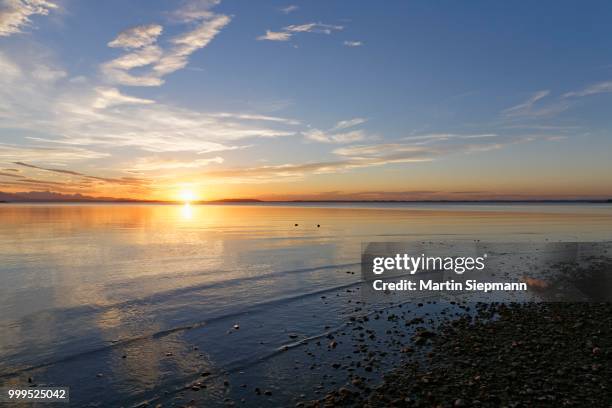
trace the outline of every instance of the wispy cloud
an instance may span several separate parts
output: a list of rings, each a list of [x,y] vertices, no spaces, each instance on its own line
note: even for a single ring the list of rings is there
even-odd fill
[[[486,152],[499,149],[509,145],[539,141],[554,141],[559,140],[553,135],[542,136],[536,135],[507,136],[501,140],[492,135],[482,134],[480,135],[458,135],[454,137],[438,138],[436,143],[424,145],[411,140],[407,140],[390,143],[366,144],[340,147],[332,150],[337,159],[333,160],[304,163],[291,163],[250,167],[224,169],[205,172],[203,175],[209,178],[210,182],[223,183],[271,183],[303,178],[309,175],[344,172],[359,168],[375,167],[384,165],[428,162],[441,159],[447,156],[457,154],[473,154]]]
[[[215,16],[215,13],[211,11],[212,8],[220,4],[222,0],[188,0],[183,3],[182,7],[172,13],[172,15],[178,22],[189,22],[200,21],[204,19],[208,19]]]
[[[292,34],[288,32],[276,32],[268,30],[267,29],[265,34],[258,37],[257,36],[257,40],[279,41],[289,41],[291,38]]]
[[[265,126],[266,120],[256,120],[240,119],[241,115],[231,116],[213,113],[204,113],[157,103],[151,104],[143,103],[139,98],[135,104],[123,99],[124,104],[120,107],[100,109],[82,100],[66,98],[59,107],[69,121],[55,121],[51,124],[61,137],[43,139],[49,143],[72,145],[98,146],[107,148],[118,147],[133,147],[152,152],[175,152],[182,151],[195,152],[199,154],[237,149],[241,146],[230,143],[243,139],[288,136],[296,133],[283,124],[283,129]]]
[[[522,118],[533,119],[553,116],[565,111],[571,106],[567,100],[557,98],[544,104],[541,101],[550,95],[550,90],[541,90],[534,93],[525,101],[502,111],[502,115],[509,119],[520,119]]]
[[[9,178],[6,173],[0,173],[0,188],[16,191],[22,190],[29,191],[50,191],[66,193],[97,194],[104,191],[109,195],[114,196],[131,195],[140,196],[151,193],[150,179],[140,177],[110,177],[90,174],[65,168],[56,168],[33,164],[28,162],[15,162],[11,163],[19,167],[25,171],[20,171],[16,177]]]
[[[568,92],[562,96],[566,98],[575,97],[580,97],[598,94],[603,93],[608,93],[612,92],[612,81],[606,81],[591,85],[579,91]]]
[[[363,42],[361,41],[344,41],[344,43],[343,44],[348,47],[359,47],[363,45]]]
[[[203,21],[194,29],[176,37],[170,41],[175,45],[164,54],[158,63],[154,65],[153,69],[157,74],[162,76],[183,68],[187,65],[187,58],[195,51],[208,45],[231,20],[230,16],[222,15],[212,15],[211,17]]]
[[[8,172],[0,171],[0,176],[14,178],[24,178],[24,176],[18,173],[12,172]]]
[[[197,24],[195,28],[178,35],[170,40],[171,46],[164,48],[157,45],[158,37],[162,34],[163,26],[156,24],[142,25],[125,30],[109,43],[109,47],[122,48],[129,52],[117,58],[102,64],[101,71],[106,79],[112,83],[133,86],[158,86],[164,83],[163,77],[186,67],[188,63],[189,56],[198,50],[207,46],[231,20],[229,16],[212,12],[210,8],[217,5],[220,1],[192,1],[174,13],[174,17],[181,23]],[[141,70],[137,73],[133,73],[136,68]]]
[[[128,169],[137,172],[146,172],[162,170],[189,169],[195,169],[205,167],[211,164],[220,164],[224,162],[223,158],[218,156],[211,158],[190,160],[169,158],[151,157],[144,157],[137,159],[135,163]]]
[[[408,136],[400,139],[406,141],[419,145],[436,143],[453,141],[457,141],[473,139],[482,139],[495,138],[499,136],[495,133],[473,134],[464,134],[442,133],[433,133],[431,134],[418,135]]]
[[[118,89],[109,87],[98,87],[94,89],[98,96],[93,101],[92,107],[96,109],[103,109],[118,105],[135,104],[141,104],[146,105],[155,103],[153,100],[134,97],[122,94]]]
[[[319,23],[305,23],[307,24],[292,25],[285,27],[284,30],[289,32],[296,33],[302,33],[306,32],[313,33],[331,34],[333,31],[338,31],[343,30],[344,27],[339,25],[334,25]]]
[[[280,9],[281,12],[285,14],[289,14],[293,12],[298,10],[300,8],[296,5],[291,5],[281,8]]]
[[[44,171],[49,172],[72,176],[77,176],[81,178],[115,184],[134,184],[138,185],[142,184],[144,180],[140,178],[128,177],[114,178],[94,176],[71,170],[64,169],[50,168],[35,165],[22,162],[14,162],[13,164],[20,166]]]
[[[290,125],[298,125],[302,123],[298,120],[279,117],[265,115],[253,114],[236,113],[224,112],[220,112],[216,113],[211,113],[210,117],[221,118],[238,119],[252,121],[262,121],[275,122],[282,123]]]
[[[151,45],[157,41],[157,39],[164,29],[160,24],[149,24],[147,25],[142,25],[130,28],[122,32],[112,41],[108,43],[108,46],[114,48],[123,48],[127,49],[140,48]]]
[[[506,109],[501,112],[504,114],[510,116],[523,115],[527,113],[531,112],[532,107],[540,100],[544,98],[550,94],[550,90],[542,90],[536,92],[530,96],[527,100],[519,104]]]
[[[353,128],[366,122],[366,119],[362,118],[355,118],[348,120],[343,120],[338,122],[330,129],[326,131],[318,129],[313,129],[303,132],[304,136],[309,140],[322,143],[339,143],[337,144],[351,143],[366,140],[368,137],[366,133],[362,130],[344,131],[347,129]]]
[[[344,120],[337,122],[333,129],[334,130],[346,129],[360,125],[366,122],[368,120],[367,119],[357,117],[359,118],[348,119],[350,120]]]
[[[0,161],[6,162],[14,160],[28,160],[33,162],[46,163],[65,163],[82,161],[86,160],[104,158],[110,155],[104,152],[99,152],[84,148],[71,146],[65,147],[42,145],[29,145],[0,143]]]
[[[316,129],[314,129],[309,131],[303,132],[307,139],[318,142],[327,143],[339,143],[339,144],[356,142],[365,140],[367,137],[364,131],[360,130],[356,130],[348,132],[331,133]]]
[[[340,25],[334,25],[312,22],[314,23],[308,23],[296,25],[290,25],[285,27],[279,31],[275,31],[267,30],[265,34],[257,37],[258,40],[279,41],[289,41],[295,34],[302,33],[308,33],[331,34],[335,31],[339,31],[344,29],[344,27]]]
[[[0,3],[0,36],[9,36],[17,33],[21,33],[23,28],[32,24],[31,16],[38,15],[47,15],[52,10],[57,8],[56,4],[50,1],[44,0],[2,0]]]
[[[57,163],[73,160],[78,156],[88,158],[105,156],[118,149],[131,148],[154,153],[184,151],[199,154],[233,150],[246,146],[238,141],[249,139],[289,136],[297,133],[296,127],[301,123],[293,119],[248,112],[201,112],[127,94],[112,86],[95,86],[87,82],[73,83],[36,77],[32,72],[45,64],[39,61],[29,66],[19,64],[4,54],[0,53],[0,69],[4,73],[0,77],[0,116],[3,128],[25,130],[30,132],[26,139],[39,150],[34,151],[22,144],[1,152],[8,156],[16,156],[14,160],[27,160],[27,155],[31,154],[37,158],[46,156],[49,161]]]

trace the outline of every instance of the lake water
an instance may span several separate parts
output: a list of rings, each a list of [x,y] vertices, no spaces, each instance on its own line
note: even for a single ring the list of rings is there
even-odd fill
[[[213,406],[244,395],[232,384],[241,374],[246,382],[277,383],[290,382],[296,374],[281,364],[284,345],[300,354],[301,339],[314,338],[346,321],[355,305],[347,301],[359,281],[360,250],[362,242],[434,240],[508,242],[579,241],[608,241],[612,239],[612,206],[601,204],[536,204],[524,205],[392,204],[198,205],[0,204],[0,385],[26,384],[29,377],[34,383],[71,387],[71,400],[74,406],[130,406],[145,401],[171,401],[203,372],[210,372],[212,380],[205,398]],[[276,389],[271,403],[279,404],[294,391]],[[233,375],[230,387],[221,381]]]

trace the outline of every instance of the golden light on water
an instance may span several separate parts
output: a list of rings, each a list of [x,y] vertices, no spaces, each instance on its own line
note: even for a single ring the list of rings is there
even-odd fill
[[[191,220],[193,217],[193,210],[191,204],[187,201],[181,208],[181,217],[185,220]]]

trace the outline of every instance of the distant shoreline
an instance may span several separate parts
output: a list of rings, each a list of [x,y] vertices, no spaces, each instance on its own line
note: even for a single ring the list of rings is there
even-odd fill
[[[588,200],[479,200],[286,200],[272,201],[252,199],[228,199],[226,200],[194,201],[189,203],[193,205],[253,204],[366,204],[612,204],[612,199]],[[0,204],[47,204],[69,203],[112,204],[160,204],[167,205],[186,204],[182,201],[143,200],[109,199],[72,199],[46,200],[24,199],[17,199],[13,200],[0,200]]]

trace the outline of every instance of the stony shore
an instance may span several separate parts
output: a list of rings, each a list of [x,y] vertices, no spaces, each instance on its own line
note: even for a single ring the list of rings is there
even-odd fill
[[[401,367],[387,374],[377,388],[347,386],[328,393],[323,399],[297,405],[315,407],[349,406],[380,407],[466,407],[476,406],[489,407],[564,407],[612,407],[612,303],[550,303],[546,304],[479,304],[477,313],[446,322],[434,331],[426,331],[416,338],[417,353]]]

